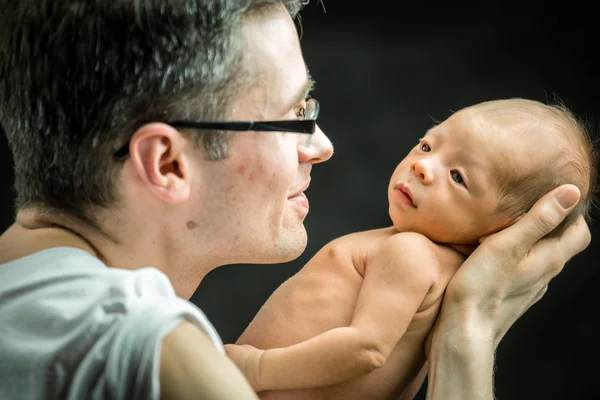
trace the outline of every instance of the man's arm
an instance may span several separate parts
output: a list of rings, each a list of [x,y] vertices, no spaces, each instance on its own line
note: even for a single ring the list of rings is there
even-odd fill
[[[161,400],[195,400],[200,399],[207,400],[240,399],[257,400],[258,398],[242,374],[231,361],[217,351],[208,338],[194,325],[188,322],[183,322],[174,329],[163,341],[161,349],[159,380]]]
[[[368,373],[384,364],[395,346],[406,330],[434,281],[434,273],[438,260],[433,252],[431,242],[423,236],[412,233],[403,233],[389,237],[367,263],[363,282],[350,326],[333,329],[300,343],[287,347],[253,352],[251,346],[239,347],[238,357],[234,356],[235,347],[226,346],[228,352],[241,365],[244,372],[257,390],[274,390],[319,387],[346,381]]]
[[[447,288],[440,314],[427,344],[430,364],[427,399],[490,400],[494,399],[493,384],[494,351],[500,340],[519,317],[542,297],[550,280],[560,273],[565,263],[588,246],[590,241],[590,232],[582,217],[560,237],[541,239],[558,225],[572,209],[579,198],[579,191],[573,185],[563,185],[541,198],[524,217],[512,226],[487,238],[465,262],[451,280]]]

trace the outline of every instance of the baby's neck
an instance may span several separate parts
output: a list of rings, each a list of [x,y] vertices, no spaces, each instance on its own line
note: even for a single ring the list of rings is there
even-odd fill
[[[477,244],[469,245],[459,244],[455,244],[443,243],[443,245],[453,249],[465,257],[469,257],[478,246]]]

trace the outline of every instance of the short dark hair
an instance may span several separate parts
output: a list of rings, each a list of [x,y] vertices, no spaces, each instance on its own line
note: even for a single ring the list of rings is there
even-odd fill
[[[116,200],[114,178],[119,166],[111,156],[142,125],[149,122],[165,122],[172,119],[222,119],[230,110],[232,99],[252,83],[252,76],[244,62],[244,42],[241,29],[243,19],[256,12],[283,5],[294,18],[304,2],[299,0],[22,0],[5,2],[0,19],[0,118],[14,159],[17,208],[33,206],[55,210],[90,223],[95,223],[90,208],[107,206]],[[223,132],[196,135],[212,159],[220,159],[226,156],[227,135]]]
[[[498,176],[498,184],[500,191],[500,200],[498,211],[503,215],[515,217],[529,210],[540,197],[557,187],[564,184],[572,184],[578,187],[581,193],[581,199],[574,209],[547,237],[558,237],[582,215],[589,224],[591,220],[591,212],[596,203],[599,159],[597,145],[591,134],[593,127],[591,123],[578,116],[563,103],[559,101],[551,104],[545,104],[529,100],[517,99],[521,101],[530,102],[548,113],[537,116],[543,119],[541,127],[552,125],[545,134],[561,134],[565,144],[561,149],[557,157],[547,164],[531,172],[524,174],[519,171],[509,167],[507,172]]]

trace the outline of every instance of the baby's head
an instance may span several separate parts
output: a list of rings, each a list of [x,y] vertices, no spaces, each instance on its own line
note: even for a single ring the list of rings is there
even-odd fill
[[[582,214],[588,219],[593,199],[593,191],[597,177],[597,155],[586,129],[566,107],[559,105],[546,105],[536,101],[521,99],[510,99],[485,102],[458,111],[442,123],[430,129],[425,136],[397,167],[391,179],[388,191],[391,218],[398,230],[419,232],[438,242],[467,244],[476,242],[480,237],[501,229],[530,209],[537,199],[561,184],[568,183],[576,185],[581,190],[581,199],[575,210],[551,235],[559,234]]]

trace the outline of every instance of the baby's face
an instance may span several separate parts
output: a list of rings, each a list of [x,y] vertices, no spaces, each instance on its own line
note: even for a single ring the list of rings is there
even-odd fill
[[[388,192],[390,216],[396,228],[401,231],[415,231],[423,234],[435,242],[466,244],[474,243],[482,236],[502,228],[510,222],[506,217],[500,217],[495,212],[499,203],[498,186],[495,175],[498,166],[514,161],[507,157],[515,157],[506,135],[496,130],[485,129],[470,110],[467,109],[454,114],[441,124],[431,129],[427,133],[396,168],[390,181]]]

